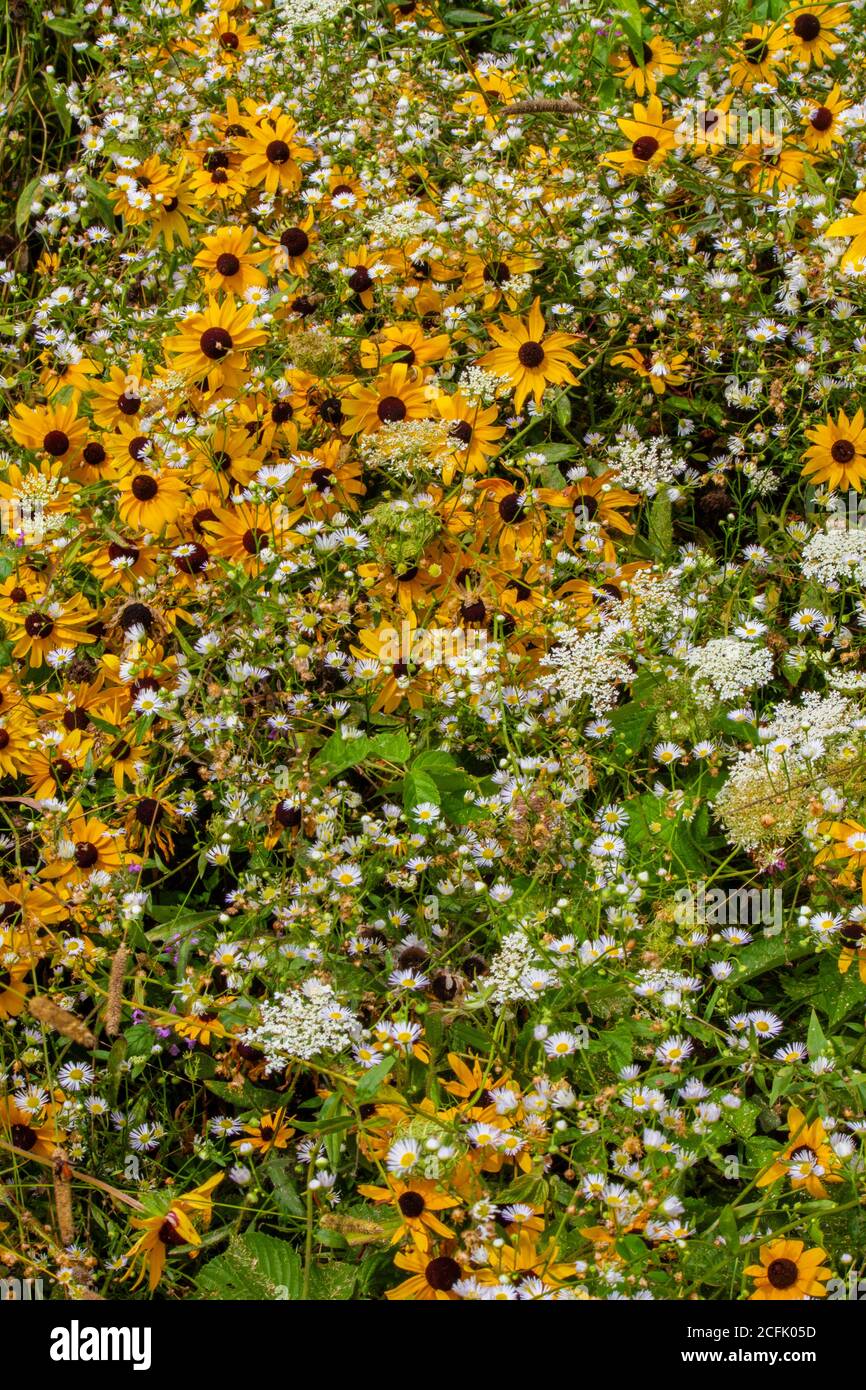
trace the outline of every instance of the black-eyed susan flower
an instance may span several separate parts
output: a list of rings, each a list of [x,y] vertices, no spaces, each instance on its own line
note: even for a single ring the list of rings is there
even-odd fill
[[[825,230],[824,235],[830,237],[838,237],[853,238],[843,255],[841,263],[843,267],[857,267],[866,263],[866,192],[861,192],[852,200],[851,209],[853,214],[837,219]]]
[[[678,117],[665,117],[661,100],[653,94],[645,104],[639,102],[634,104],[632,118],[618,118],[617,123],[630,144],[626,149],[612,152],[605,156],[603,162],[625,174],[641,176],[660,166],[676,143],[680,121]]]
[[[184,505],[185,487],[183,478],[171,470],[154,471],[142,468],[127,474],[118,484],[119,497],[118,512],[123,524],[135,531],[159,535],[177,519]]]
[[[748,93],[759,82],[774,88],[778,86],[779,74],[786,61],[786,36],[781,27],[770,24],[753,24],[740,39],[731,54],[730,78],[734,86]]]
[[[813,97],[809,99],[803,134],[803,138],[810,150],[819,154],[832,154],[834,145],[844,143],[844,133],[843,122],[839,119],[852,103],[843,99],[840,87],[837,82],[830,90],[821,97]]]
[[[255,305],[239,305],[230,296],[220,301],[210,296],[206,309],[193,314],[182,322],[179,333],[165,339],[166,355],[174,368],[195,382],[207,380],[209,391],[214,392],[222,388],[236,390],[246,377],[248,353],[266,341],[267,335],[264,330],[251,326],[256,312]]]
[[[96,641],[96,634],[87,630],[95,622],[95,614],[83,597],[73,597],[61,602],[47,597],[31,603],[22,603],[4,613],[4,622],[11,628],[14,640],[13,655],[17,658],[25,658],[32,667],[41,667],[49,654],[63,647],[71,648]]]
[[[154,1198],[154,1203],[162,1208],[153,1214],[131,1218],[131,1226],[142,1233],[126,1253],[131,1266],[126,1277],[130,1277],[139,1266],[138,1276],[132,1287],[137,1288],[148,1274],[148,1286],[151,1292],[156,1288],[164,1271],[168,1250],[175,1246],[184,1245],[194,1247],[190,1254],[201,1244],[201,1237],[193,1222],[206,1229],[212,1217],[213,1193],[223,1178],[223,1173],[218,1173],[185,1195]]]
[[[548,332],[540,307],[540,299],[536,297],[526,319],[511,315],[502,315],[501,328],[491,324],[490,335],[499,346],[479,358],[481,365],[508,379],[514,388],[514,406],[518,412],[531,394],[536,404],[540,408],[547,385],[576,385],[572,369],[581,369],[584,365],[569,349],[577,340],[577,335],[558,331]]]
[[[87,421],[79,415],[77,399],[61,404],[47,404],[33,408],[22,404],[17,406],[9,421],[10,431],[15,442],[30,450],[42,451],[52,459],[65,463],[73,461],[77,456],[87,435],[88,428]]]
[[[788,1109],[787,1120],[790,1140],[767,1169],[758,1176],[756,1183],[758,1187],[769,1186],[787,1176],[794,1190],[802,1189],[815,1198],[827,1197],[826,1183],[837,1183],[841,1180],[837,1172],[838,1158],[829,1142],[821,1120],[817,1118],[809,1125],[802,1111],[796,1105]]]
[[[370,385],[359,383],[352,387],[342,401],[342,412],[345,418],[342,429],[345,434],[372,433],[380,429],[383,425],[423,418],[432,412],[432,408],[422,381],[414,370],[403,362],[394,362],[379,374]]]
[[[274,1111],[264,1114],[260,1120],[243,1126],[244,1136],[234,1141],[233,1146],[240,1154],[256,1153],[265,1154],[273,1149],[284,1150],[296,1130],[286,1122],[286,1111],[284,1106]]]
[[[236,138],[235,143],[244,156],[240,171],[252,188],[263,185],[269,194],[295,192],[301,183],[301,163],[308,162],[313,158],[312,151],[304,144],[296,140],[297,125],[293,118],[280,112],[278,108],[257,119],[248,117],[244,122],[247,134]]]
[[[395,1263],[398,1268],[407,1272],[409,1277],[396,1287],[385,1292],[386,1299],[401,1301],[453,1301],[458,1296],[451,1291],[464,1276],[466,1271],[453,1256],[416,1248],[411,1251],[396,1253]]]
[[[662,395],[668,388],[683,385],[688,375],[687,359],[685,354],[656,349],[646,355],[638,349],[632,348],[611,357],[611,364],[625,367],[647,381],[656,395]]]
[[[440,1186],[431,1180],[417,1179],[405,1182],[396,1177],[390,1177],[386,1188],[363,1184],[358,1187],[359,1193],[377,1204],[391,1203],[395,1210],[394,1228],[391,1234],[391,1244],[397,1244],[408,1235],[418,1251],[429,1251],[431,1234],[449,1239],[454,1234],[439,1218],[437,1213],[459,1206],[461,1200],[442,1191]]]
[[[835,421],[830,415],[823,424],[805,431],[806,438],[813,442],[806,452],[803,474],[813,485],[826,484],[830,490],[851,489],[860,493],[866,473],[866,422],[863,410],[859,408],[851,419],[841,410]]]
[[[211,293],[226,292],[242,297],[250,286],[261,286],[267,284],[267,277],[259,268],[268,257],[268,251],[252,249],[257,230],[253,227],[222,226],[213,234],[202,238],[202,249],[192,261],[203,273],[205,287]]]
[[[629,46],[622,54],[614,55],[613,64],[618,76],[624,80],[626,87],[634,91],[638,97],[655,93],[659,82],[675,73],[683,61],[673,44],[660,35],[654,35],[642,45],[639,54]]]
[[[826,1281],[831,1278],[832,1271],[822,1263],[827,1259],[825,1251],[819,1246],[806,1251],[803,1241],[790,1239],[777,1239],[761,1245],[759,1253],[760,1263],[747,1266],[745,1273],[754,1280],[754,1290],[750,1296],[751,1300],[766,1301],[786,1301],[827,1296]]]
[[[833,3],[822,3],[797,5],[788,11],[781,23],[787,54],[793,62],[821,67],[835,57],[833,45],[838,42],[838,29],[850,21],[850,11],[847,6]]]
[[[14,1096],[0,1096],[0,1134],[17,1149],[37,1157],[51,1157],[54,1153],[60,1137],[55,1117],[57,1106],[49,1101],[36,1111],[20,1106]]]

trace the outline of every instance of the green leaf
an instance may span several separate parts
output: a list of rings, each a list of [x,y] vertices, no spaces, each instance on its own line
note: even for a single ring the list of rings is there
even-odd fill
[[[300,1257],[289,1243],[261,1232],[247,1232],[243,1237],[233,1236],[226,1252],[208,1263],[198,1276],[195,1284],[205,1297],[211,1296],[222,1301],[298,1300],[301,1294],[302,1278]]]
[[[807,1035],[807,1047],[810,1059],[826,1054],[827,1042],[816,1013],[813,1007],[811,1014]]]
[[[407,816],[411,816],[414,809],[419,803],[430,802],[438,806],[441,802],[441,795],[436,781],[427,773],[413,766],[406,775],[403,786],[403,804]]]
[[[456,8],[445,11],[444,18],[447,23],[458,26],[467,25],[474,25],[491,22],[491,17],[485,13],[472,9]]]
[[[355,1100],[359,1103],[365,1103],[371,1101],[378,1091],[380,1086],[395,1065],[396,1059],[393,1055],[385,1058],[375,1066],[366,1071],[355,1088]]]
[[[278,1158],[273,1152],[265,1166],[265,1171],[272,1184],[277,1202],[283,1211],[292,1216],[303,1218],[305,1214],[305,1208],[293,1179],[288,1175],[293,1165],[292,1161]]]
[[[378,734],[368,741],[370,752],[375,754],[388,761],[401,764],[408,762],[412,752],[411,746],[407,734],[400,729],[395,731]]]
[[[312,760],[312,766],[323,769],[331,776],[361,763],[370,752],[372,741],[365,736],[346,739],[337,730],[329,738]]]
[[[15,226],[19,236],[23,236],[31,213],[31,207],[36,198],[41,182],[42,175],[35,175],[25,186],[17,200],[15,211]]]

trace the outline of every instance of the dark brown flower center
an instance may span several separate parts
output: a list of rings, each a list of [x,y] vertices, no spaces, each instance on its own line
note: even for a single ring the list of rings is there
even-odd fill
[[[270,538],[266,532],[259,528],[250,528],[244,534],[242,540],[242,544],[245,551],[251,555],[257,555],[261,549],[265,548],[270,543]]]
[[[303,255],[309,247],[309,237],[303,229],[298,227],[293,227],[285,231],[280,238],[280,242],[290,257],[295,257]]]
[[[150,631],[154,622],[154,613],[146,604],[139,602],[131,602],[125,606],[119,617],[120,626],[126,633],[135,626],[143,627],[146,631]]]
[[[270,142],[266,148],[266,157],[271,164],[280,165],[284,164],[290,159],[290,150],[288,144],[284,141],[276,139]]]
[[[517,493],[511,493],[503,497],[498,506],[499,517],[507,524],[513,522],[517,516],[520,510],[520,499]]]
[[[645,135],[634,141],[632,145],[632,153],[635,159],[642,162],[647,162],[652,159],[659,149],[659,141],[653,136]]]
[[[465,445],[470,443],[472,436],[472,428],[467,421],[458,421],[449,429],[449,437],[455,438]]]
[[[134,496],[138,501],[145,502],[151,500],[158,494],[158,484],[155,478],[146,474],[140,474],[133,479],[131,490]]]
[[[518,360],[523,367],[531,369],[538,368],[544,360],[545,354],[541,343],[529,340],[520,345],[517,355]]]
[[[380,400],[377,407],[377,416],[383,423],[396,422],[402,421],[406,417],[407,411],[406,405],[398,396],[387,396]]]
[[[93,867],[96,863],[99,857],[99,852],[96,846],[89,842],[78,842],[75,846],[74,855],[74,859],[77,866],[82,869],[87,869]]]
[[[140,411],[141,405],[141,399],[139,396],[125,392],[118,397],[117,404],[118,409],[125,415],[130,416],[134,416]]]
[[[280,825],[285,828],[295,828],[300,825],[301,819],[301,811],[299,807],[290,804],[286,802],[281,802],[278,806],[275,812],[275,818]]]
[[[798,1270],[796,1263],[786,1258],[781,1258],[771,1262],[767,1270],[768,1282],[776,1289],[788,1289],[797,1282]]]
[[[854,446],[849,440],[841,439],[834,442],[830,450],[831,456],[836,463],[844,465],[849,463],[854,459],[856,451]]]
[[[209,558],[209,554],[205,547],[197,543],[192,543],[188,548],[185,554],[174,557],[175,568],[181,573],[192,574],[200,573],[206,568]]]
[[[353,272],[348,281],[349,287],[355,292],[360,294],[368,290],[372,287],[372,279],[366,267],[362,266],[358,266]]]
[[[483,280],[487,283],[493,284],[497,286],[503,286],[511,277],[511,272],[507,264],[502,261],[497,261],[485,267],[483,273]]]
[[[83,457],[86,463],[91,466],[97,467],[104,463],[107,456],[106,451],[100,443],[94,441],[87,444],[83,451]]]
[[[225,328],[214,326],[205,330],[200,337],[200,349],[205,357],[213,361],[220,361],[232,350],[233,342],[231,335]]]
[[[78,707],[65,711],[62,721],[65,728],[69,733],[75,730],[81,731],[87,728],[91,722],[90,717],[86,710]]]
[[[758,66],[764,63],[769,55],[769,48],[765,41],[759,37],[753,37],[745,40],[742,47],[745,59],[749,64]]]
[[[54,621],[46,614],[37,610],[28,615],[24,623],[25,630],[30,637],[44,639],[50,636],[54,628]]]
[[[163,1245],[167,1246],[184,1244],[184,1240],[183,1236],[179,1234],[177,1218],[170,1212],[158,1230],[158,1238]]]
[[[310,478],[319,492],[321,492],[333,487],[335,481],[335,477],[332,471],[328,468],[323,466],[312,471]]]
[[[234,51],[238,49],[240,45],[240,40],[238,35],[230,30],[221,34],[219,41],[221,46],[227,50]]]
[[[45,451],[54,457],[59,457],[63,455],[68,451],[70,443],[68,435],[59,429],[54,429],[46,433],[43,439],[43,447]]]
[[[402,1214],[409,1219],[416,1219],[421,1216],[427,1206],[422,1195],[415,1191],[406,1191],[398,1199],[398,1206]]]
[[[810,123],[813,128],[819,132],[826,132],[832,126],[834,118],[832,110],[820,105],[810,116]]]
[[[653,50],[648,43],[643,43],[642,57],[639,60],[631,49],[628,50],[628,59],[631,65],[636,68],[650,64],[654,58]]]
[[[447,1256],[441,1256],[434,1259],[427,1264],[425,1271],[425,1277],[429,1286],[437,1291],[450,1291],[461,1276],[460,1267],[455,1260]]]
[[[16,1148],[29,1152],[35,1145],[39,1138],[37,1131],[27,1124],[12,1124],[11,1129],[11,1141]]]
[[[138,802],[135,812],[135,818],[138,823],[147,828],[153,828],[161,822],[165,813],[159,801],[154,798],[147,797]]]
[[[793,29],[798,38],[807,43],[812,42],[817,39],[822,29],[821,23],[817,16],[810,13],[798,15],[794,22]]]
[[[122,559],[128,560],[134,565],[138,560],[140,552],[136,547],[129,546],[125,546],[115,542],[110,542],[108,548],[108,553],[110,560],[114,561]]]
[[[228,278],[235,276],[240,269],[241,265],[239,258],[235,254],[228,252],[224,252],[218,257],[216,263],[216,269],[219,274]]]

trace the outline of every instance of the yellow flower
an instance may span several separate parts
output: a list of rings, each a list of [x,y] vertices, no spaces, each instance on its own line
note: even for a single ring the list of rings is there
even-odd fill
[[[861,192],[852,202],[852,210],[856,215],[843,217],[834,221],[824,232],[825,237],[853,237],[852,242],[842,257],[841,264],[843,268],[866,264],[866,192]]]
[[[237,146],[245,156],[241,166],[241,172],[253,188],[263,184],[268,194],[296,192],[301,182],[300,163],[312,161],[313,155],[311,149],[295,142],[296,122],[276,109],[260,120],[247,120],[245,124],[248,134],[237,139]]]
[[[628,88],[641,97],[647,93],[654,94],[660,80],[675,73],[683,61],[674,47],[660,35],[655,35],[648,42],[644,42],[639,56],[629,47],[621,54],[616,55],[612,60],[613,66]]]
[[[630,349],[611,357],[611,365],[622,365],[648,381],[656,395],[662,395],[668,387],[683,385],[688,375],[687,358],[680,353],[666,354],[660,351],[654,351],[647,360],[638,349]]]
[[[544,318],[540,309],[540,299],[536,297],[526,319],[511,315],[502,315],[502,327],[491,326],[489,333],[499,346],[480,358],[480,365],[508,379],[514,387],[514,407],[518,412],[531,394],[539,407],[547,385],[577,384],[571,368],[581,369],[584,364],[568,350],[577,339],[576,335],[562,332],[547,332]]]
[[[761,1301],[782,1301],[799,1300],[809,1297],[826,1297],[824,1284],[831,1276],[831,1270],[822,1265],[827,1253],[819,1247],[806,1251],[803,1242],[798,1240],[777,1239],[760,1246],[760,1264],[748,1266],[744,1272],[755,1281],[755,1288],[750,1299]]]
[[[866,474],[866,425],[862,408],[849,420],[843,410],[835,421],[829,415],[825,423],[805,432],[812,445],[806,452],[802,473],[814,486],[825,482],[831,490],[852,489],[859,493]]]
[[[137,1289],[148,1272],[150,1292],[155,1289],[163,1273],[168,1248],[177,1245],[200,1246],[201,1238],[190,1217],[197,1216],[204,1227],[209,1225],[212,1213],[212,1192],[222,1180],[223,1174],[217,1173],[203,1184],[185,1195],[173,1199],[166,1211],[151,1216],[131,1218],[132,1228],[144,1232],[127,1252],[127,1258],[133,1263],[125,1278],[135,1272],[136,1261],[141,1264],[140,1272],[132,1287]]]
[[[618,118],[617,124],[629,142],[627,149],[611,153],[604,157],[602,162],[625,173],[641,176],[663,163],[676,141],[680,119],[676,117],[665,119],[663,107],[659,98],[653,94],[646,104],[634,103],[632,118]]]
[[[812,64],[821,68],[826,61],[832,61],[835,56],[832,45],[839,40],[835,30],[850,20],[850,12],[846,6],[829,3],[818,3],[796,6],[790,10],[784,19],[784,40],[787,51],[794,62]]]
[[[778,74],[776,70],[784,63],[785,34],[777,26],[753,24],[740,41],[735,53],[730,71],[731,83],[748,93],[756,83],[763,83],[775,88],[778,84]]]
[[[175,369],[196,382],[206,378],[211,393],[223,387],[234,391],[240,388],[245,378],[248,350],[262,345],[267,339],[266,331],[250,327],[256,311],[255,305],[239,305],[230,297],[221,301],[209,296],[206,310],[193,314],[182,322],[179,334],[168,337],[165,341],[166,353]]]
[[[827,1136],[820,1118],[808,1125],[802,1110],[792,1106],[787,1115],[789,1141],[774,1161],[756,1180],[757,1187],[768,1186],[789,1175],[793,1189],[803,1189],[816,1198],[828,1196],[823,1182],[835,1183],[841,1181],[840,1177],[830,1170],[838,1166],[837,1156],[827,1140]]]
[[[840,115],[851,106],[850,102],[842,99],[841,90],[837,83],[822,99],[812,98],[812,108],[807,117],[803,134],[803,138],[811,150],[823,154],[833,153],[833,143],[843,143],[844,138],[839,119]]]

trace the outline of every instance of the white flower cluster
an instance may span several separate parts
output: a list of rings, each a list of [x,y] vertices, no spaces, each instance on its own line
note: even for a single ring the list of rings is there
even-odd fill
[[[538,996],[538,988],[533,986],[531,974],[539,975],[545,973],[534,968],[539,959],[539,951],[521,926],[504,936],[500,950],[491,962],[489,970],[482,978],[483,993],[488,1002],[504,1005],[530,1001]]]
[[[627,624],[613,622],[599,632],[580,633],[576,630],[567,631],[559,637],[558,645],[545,657],[545,665],[556,668],[553,674],[542,677],[541,683],[546,689],[554,688],[558,697],[576,701],[588,697],[592,712],[597,716],[609,711],[617,702],[617,687],[634,679],[635,672],[621,653],[622,637],[629,630]]]
[[[707,685],[722,700],[735,700],[754,688],[763,686],[773,678],[773,661],[771,653],[766,649],[735,637],[730,636],[711,640],[700,647],[692,648],[686,655],[686,663],[694,673],[698,683]]]
[[[291,33],[299,29],[314,27],[330,22],[345,8],[346,0],[275,0],[274,8],[278,17],[281,30]],[[276,37],[282,37],[278,30]]]
[[[684,470],[684,462],[677,458],[669,443],[665,439],[627,440],[614,443],[608,451],[608,462],[613,474],[613,481],[618,485],[651,497],[663,486],[675,483]]]
[[[326,1053],[340,1053],[359,1036],[360,1026],[351,1012],[341,1005],[330,985],[316,978],[310,978],[299,989],[288,993],[279,993],[261,1007],[261,1024],[242,1035],[242,1041],[264,1053],[269,1073],[281,1071],[294,1060],[308,1060]]]
[[[804,549],[801,568],[804,576],[825,586],[834,585],[840,580],[853,579],[857,584],[866,586],[866,527],[833,527],[815,534]]]

